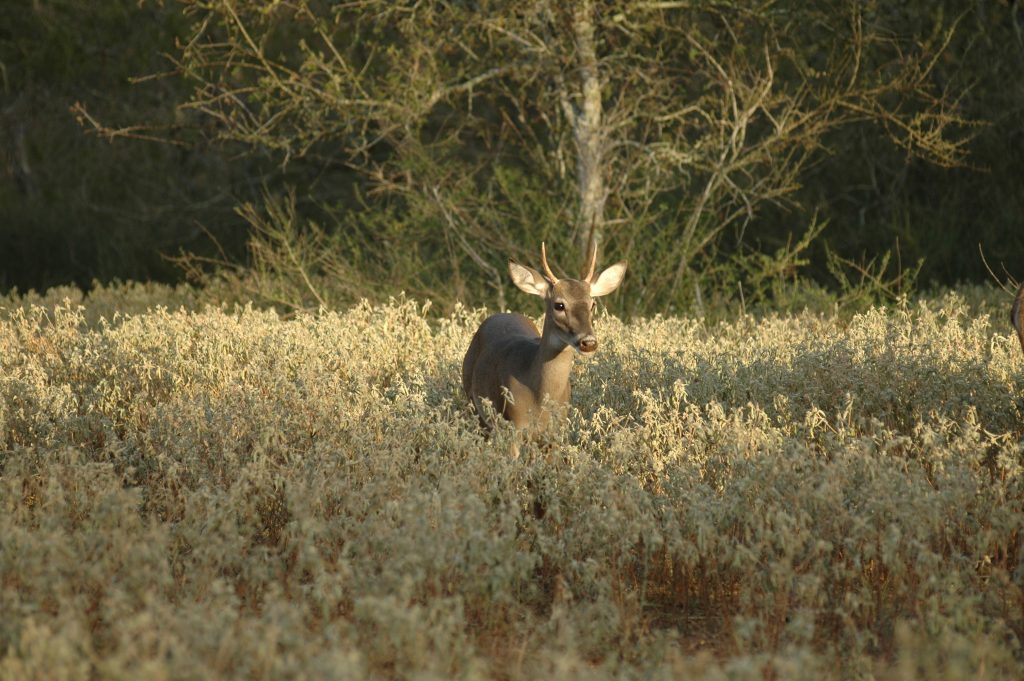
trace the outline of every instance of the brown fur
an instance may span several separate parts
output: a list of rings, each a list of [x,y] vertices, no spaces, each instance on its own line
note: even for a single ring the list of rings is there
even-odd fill
[[[464,359],[462,371],[463,386],[485,427],[490,427],[482,407],[483,400],[489,400],[496,413],[522,428],[543,429],[549,426],[552,408],[560,411],[570,400],[569,376],[575,351],[592,352],[598,347],[592,324],[593,298],[611,292],[619,285],[626,268],[625,263],[618,263],[591,280],[556,279],[547,265],[546,256],[542,249],[546,275],[527,267],[510,262],[510,272],[517,287],[526,292],[543,297],[547,306],[542,333],[531,320],[518,313],[495,314],[485,320],[474,335]]]

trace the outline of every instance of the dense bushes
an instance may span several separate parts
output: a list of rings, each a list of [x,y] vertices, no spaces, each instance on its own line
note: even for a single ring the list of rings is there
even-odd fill
[[[185,250],[243,267],[225,277],[231,285],[288,307],[353,302],[368,294],[380,301],[402,290],[450,309],[456,301],[504,306],[503,259],[532,257],[542,237],[570,270],[581,260],[571,248],[580,235],[575,132],[563,113],[579,103],[577,53],[567,14],[544,14],[551,3],[489,2],[470,9],[451,3],[418,3],[415,17],[396,3],[262,3],[42,0],[0,9],[0,291],[125,278],[175,280],[182,272],[159,256]],[[980,243],[997,273],[1002,263],[1015,276],[1024,248],[1017,178],[1021,176],[1021,12],[1017,3],[987,0],[973,3],[770,3],[747,8],[724,4],[593,2],[605,121],[605,241],[609,257],[628,256],[639,276],[629,281],[627,314],[701,312],[714,296],[749,304],[761,296],[775,303],[779,288],[760,286],[766,274],[792,278],[802,272],[833,292],[863,264],[893,248],[887,272],[869,271],[885,280],[923,264],[920,282],[951,284],[988,277],[977,251]],[[948,170],[913,158],[928,142],[958,144],[967,166]],[[829,226],[795,259],[785,254],[811,224]],[[252,46],[296,76],[274,80]],[[760,104],[753,115],[730,120],[729,101]],[[804,121],[786,136],[771,134],[781,120]],[[863,100],[837,95],[858,78]],[[852,60],[857,36],[864,41],[861,61]],[[949,123],[939,136],[932,113]],[[302,280],[320,275],[315,292]],[[736,77],[723,80],[716,63]]]
[[[483,438],[458,386],[461,355],[483,312],[465,310],[431,322],[411,300],[284,320],[267,311],[151,311],[88,327],[77,308],[9,310],[0,324],[0,610],[0,676],[86,678],[122,676],[492,678],[1018,678],[1023,669],[1022,426],[1021,355],[1016,341],[953,298],[890,312],[872,311],[848,322],[808,315],[710,326],[688,319],[597,320],[603,350],[574,371],[574,413],[562,431],[510,458],[511,430]]]

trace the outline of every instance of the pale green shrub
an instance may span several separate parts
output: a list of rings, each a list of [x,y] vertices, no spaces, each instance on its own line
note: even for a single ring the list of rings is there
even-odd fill
[[[485,439],[460,392],[461,356],[484,312],[459,309],[451,317],[428,321],[424,307],[409,300],[281,320],[272,311],[157,310],[90,325],[74,301],[48,309],[17,306],[0,321],[0,645],[0,678],[384,678],[1011,679],[1024,674],[1024,594],[1021,353],[1016,340],[951,297],[912,308],[869,312],[845,322],[805,314],[708,326],[690,319],[597,320],[602,352],[576,364],[572,414],[563,429],[509,457],[514,431],[504,426]]]
[[[102,318],[114,323],[119,316],[143,313],[155,308],[198,310],[211,300],[204,291],[182,284],[174,286],[149,282],[116,282],[105,284],[94,281],[91,289],[87,292],[75,286],[61,286],[52,288],[41,294],[32,289],[22,295],[16,290],[0,297],[0,319],[7,319],[15,311],[29,312],[34,315],[51,314],[59,307],[81,307],[83,320],[90,326],[95,326]]]

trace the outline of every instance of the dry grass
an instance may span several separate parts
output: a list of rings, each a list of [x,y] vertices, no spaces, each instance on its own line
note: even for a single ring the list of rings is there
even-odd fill
[[[971,317],[957,298],[855,318],[848,324],[807,315],[707,326],[687,319],[597,320],[603,349],[574,372],[574,412],[564,431],[510,459],[511,430],[483,439],[458,387],[461,356],[483,312],[465,311],[431,322],[412,301],[286,320],[260,311],[149,312],[90,326],[90,310],[23,306],[0,316],[0,678],[105,679],[109,678],[724,679],[1012,679],[1024,677],[1024,593],[1023,356],[1001,321]]]

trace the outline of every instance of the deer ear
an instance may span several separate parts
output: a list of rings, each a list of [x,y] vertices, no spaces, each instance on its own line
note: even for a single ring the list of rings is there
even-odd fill
[[[547,293],[550,285],[546,278],[537,271],[529,267],[521,265],[510,260],[509,263],[509,269],[513,282],[517,288],[529,294],[543,296]]]
[[[598,297],[606,295],[618,288],[622,281],[628,264],[624,261],[615,264],[602,271],[591,285],[590,295],[593,297]]]

